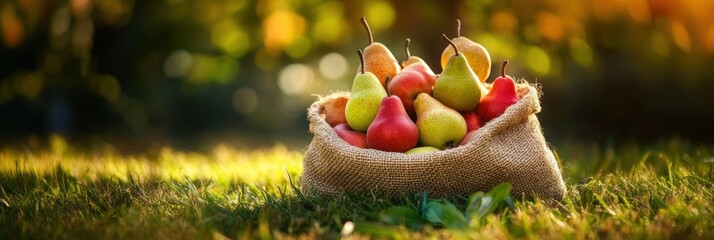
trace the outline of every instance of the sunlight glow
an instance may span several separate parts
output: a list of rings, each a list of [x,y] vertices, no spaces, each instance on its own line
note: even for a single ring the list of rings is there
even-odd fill
[[[173,78],[182,77],[186,75],[193,65],[193,59],[190,53],[182,49],[174,51],[168,56],[164,65],[164,74],[168,77]]]
[[[291,64],[282,69],[279,74],[278,85],[282,92],[288,95],[297,95],[304,94],[309,89],[311,85],[314,80],[314,75],[312,70],[307,66],[303,64],[295,63],[296,64]]]
[[[344,6],[340,2],[334,1],[321,4],[315,11],[317,12],[316,17],[311,27],[311,38],[318,42],[334,44],[341,41],[345,41],[344,36],[348,32],[348,28],[345,27],[349,25],[343,19]]]
[[[680,22],[678,21],[674,21],[670,23],[671,31],[672,36],[676,45],[681,49],[686,52],[690,52],[691,50],[691,40],[690,35],[688,31],[684,25]]]
[[[704,44],[707,49],[708,52],[713,53],[714,53],[714,23],[712,23],[704,34]]]
[[[536,22],[540,35],[547,39],[551,41],[558,42],[564,37],[565,33],[564,27],[562,21],[560,17],[548,12],[540,12],[536,17]]]
[[[647,1],[648,0],[631,0],[627,1],[628,12],[631,18],[637,22],[642,23],[649,23],[651,20],[651,15],[649,5]]]
[[[393,7],[389,2],[381,1],[370,1],[366,3],[365,10],[365,16],[368,21],[372,31],[378,31],[386,29],[390,27],[394,22],[396,18],[396,13]]]
[[[124,180],[131,178],[139,181],[154,178],[165,180],[192,180],[201,179],[224,183],[232,181],[244,181],[248,184],[263,184],[268,183],[275,184],[287,182],[289,173],[292,177],[298,175],[302,170],[302,153],[298,151],[291,151],[281,144],[265,149],[255,149],[248,151],[243,151],[221,144],[215,147],[212,154],[206,154],[180,151],[168,148],[160,149],[158,155],[147,155],[129,156],[116,154],[110,149],[100,154],[76,154],[64,138],[58,135],[50,136],[51,152],[36,152],[30,155],[23,152],[10,153],[6,151],[0,154],[0,171],[21,171],[34,172],[41,175],[55,172],[58,167],[75,177],[93,180],[100,178],[116,178]],[[47,160],[61,158],[61,161]]]
[[[518,57],[518,52],[516,47],[518,44],[513,42],[513,39],[497,34],[491,34],[485,33],[477,37],[471,37],[471,39],[474,39],[485,47],[490,53],[492,58],[509,59],[513,59]]]
[[[71,20],[71,14],[69,9],[65,7],[64,8],[60,8],[57,10],[55,12],[52,16],[50,24],[51,32],[56,35],[62,35],[67,32],[70,26]]]
[[[319,63],[319,70],[321,75],[325,78],[329,80],[337,80],[341,78],[347,72],[348,66],[348,62],[346,58],[340,54],[335,52],[324,55],[321,59]]]
[[[285,50],[288,55],[293,58],[301,58],[305,56],[310,52],[312,44],[310,40],[311,39],[309,39],[305,37],[299,37],[293,41]]]
[[[500,33],[505,34],[511,34],[515,32],[518,28],[518,19],[511,12],[505,11],[498,11],[491,16],[490,21],[490,25],[492,29]]]
[[[272,13],[263,20],[262,24],[262,28],[264,45],[267,51],[274,53],[282,50],[286,47],[293,43],[295,39],[303,35],[307,24],[305,19],[297,13],[286,10],[280,10]]]
[[[235,57],[243,56],[250,48],[250,38],[247,33],[240,28],[237,23],[228,18],[227,18],[220,21],[211,28],[211,39],[213,44],[228,54]]]
[[[2,36],[6,45],[11,48],[18,47],[23,41],[25,37],[25,31],[21,20],[10,3],[6,3],[0,11],[0,28],[2,31]]]
[[[658,31],[654,31],[651,36],[650,38],[650,42],[651,46],[655,53],[656,53],[663,57],[667,57],[669,55],[670,51],[670,43],[667,37],[664,33]]]
[[[542,48],[535,46],[525,47],[523,55],[524,59],[528,59],[526,65],[531,72],[537,76],[544,76],[550,73],[551,69],[551,60],[548,54]]]
[[[587,42],[580,38],[572,38],[569,45],[571,54],[574,60],[583,66],[588,67],[592,65],[593,61],[593,53],[591,48]]]

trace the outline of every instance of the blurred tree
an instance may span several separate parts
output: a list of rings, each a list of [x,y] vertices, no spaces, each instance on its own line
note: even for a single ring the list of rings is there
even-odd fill
[[[348,90],[358,62],[353,50],[367,45],[366,36],[356,19],[366,15],[378,40],[384,43],[401,59],[403,38],[412,38],[412,53],[424,57],[438,73],[440,53],[446,45],[439,38],[440,34],[455,35],[455,18],[461,18],[463,35],[483,44],[490,52],[494,62],[511,59],[510,74],[544,84],[542,122],[549,139],[601,140],[611,138],[651,139],[672,135],[703,140],[714,140],[705,130],[714,119],[714,108],[710,103],[708,91],[713,90],[714,31],[714,2],[691,0],[598,0],[563,2],[540,0],[527,2],[479,0],[441,3],[398,0],[341,1],[333,0],[292,1],[288,0],[171,0],[149,1],[119,0],[10,0],[0,3],[0,136],[5,141],[32,136],[58,133],[78,139],[93,139],[162,144],[178,144],[217,139],[264,139],[259,143],[308,138],[305,109],[315,98],[310,94],[325,94],[335,90]]]

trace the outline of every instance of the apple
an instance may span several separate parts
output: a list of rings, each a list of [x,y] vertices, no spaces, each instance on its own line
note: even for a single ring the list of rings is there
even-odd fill
[[[472,132],[470,131],[478,130],[483,124],[483,122],[479,116],[474,112],[461,112],[461,113],[465,120],[467,125],[467,132]]]
[[[364,133],[352,130],[347,123],[340,123],[333,128],[339,137],[349,144],[361,148],[368,148],[367,143],[366,134]]]
[[[428,75],[422,72],[425,68],[423,64],[415,64],[410,64],[405,68],[391,80],[388,82],[388,94],[399,97],[411,119],[415,119],[416,115],[413,102],[420,93],[426,93],[431,95],[436,77],[435,76],[433,82],[430,78],[424,77]]]
[[[472,138],[475,134],[476,134],[477,130],[473,130],[473,131],[468,132],[464,138],[462,140],[459,145],[460,146],[466,145]]]

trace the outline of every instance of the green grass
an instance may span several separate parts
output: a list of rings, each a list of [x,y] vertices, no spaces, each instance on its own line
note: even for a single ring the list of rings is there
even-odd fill
[[[221,145],[206,153],[188,153],[166,148],[140,155],[122,155],[111,150],[84,152],[75,150],[59,138],[53,138],[48,149],[12,148],[0,150],[0,239],[36,238],[91,239],[169,239],[322,238],[339,238],[343,229],[355,224],[351,237],[394,238],[492,238],[641,239],[714,239],[714,149],[710,146],[696,146],[681,140],[664,141],[644,147],[633,144],[612,146],[584,145],[558,146],[557,152],[568,187],[568,194],[561,204],[550,206],[541,201],[516,199],[514,209],[502,208],[464,229],[459,229],[428,225],[418,228],[385,223],[379,212],[401,205],[418,211],[423,201],[421,196],[406,196],[401,199],[384,199],[371,196],[350,196],[339,199],[333,199],[302,195],[299,191],[302,153],[279,146],[258,150],[239,150]],[[466,202],[464,198],[449,199],[463,212]]]

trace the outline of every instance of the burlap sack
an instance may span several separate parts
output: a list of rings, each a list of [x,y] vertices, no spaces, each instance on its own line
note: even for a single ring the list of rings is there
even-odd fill
[[[513,185],[512,194],[516,196],[525,195],[561,201],[566,191],[559,167],[543,136],[541,126],[535,114],[541,110],[539,99],[539,90],[526,83],[519,83],[517,87],[521,99],[514,105],[508,108],[504,114],[482,126],[467,145],[443,151],[409,155],[354,147],[339,138],[320,113],[321,104],[345,93],[336,93],[318,100],[308,108],[308,117],[311,131],[315,136],[305,153],[302,180],[303,191],[325,195],[338,196],[343,193],[358,194],[374,193],[385,196],[394,197],[426,191],[430,197],[439,198],[459,195],[466,196],[478,191],[486,191],[503,182],[508,182]]]

